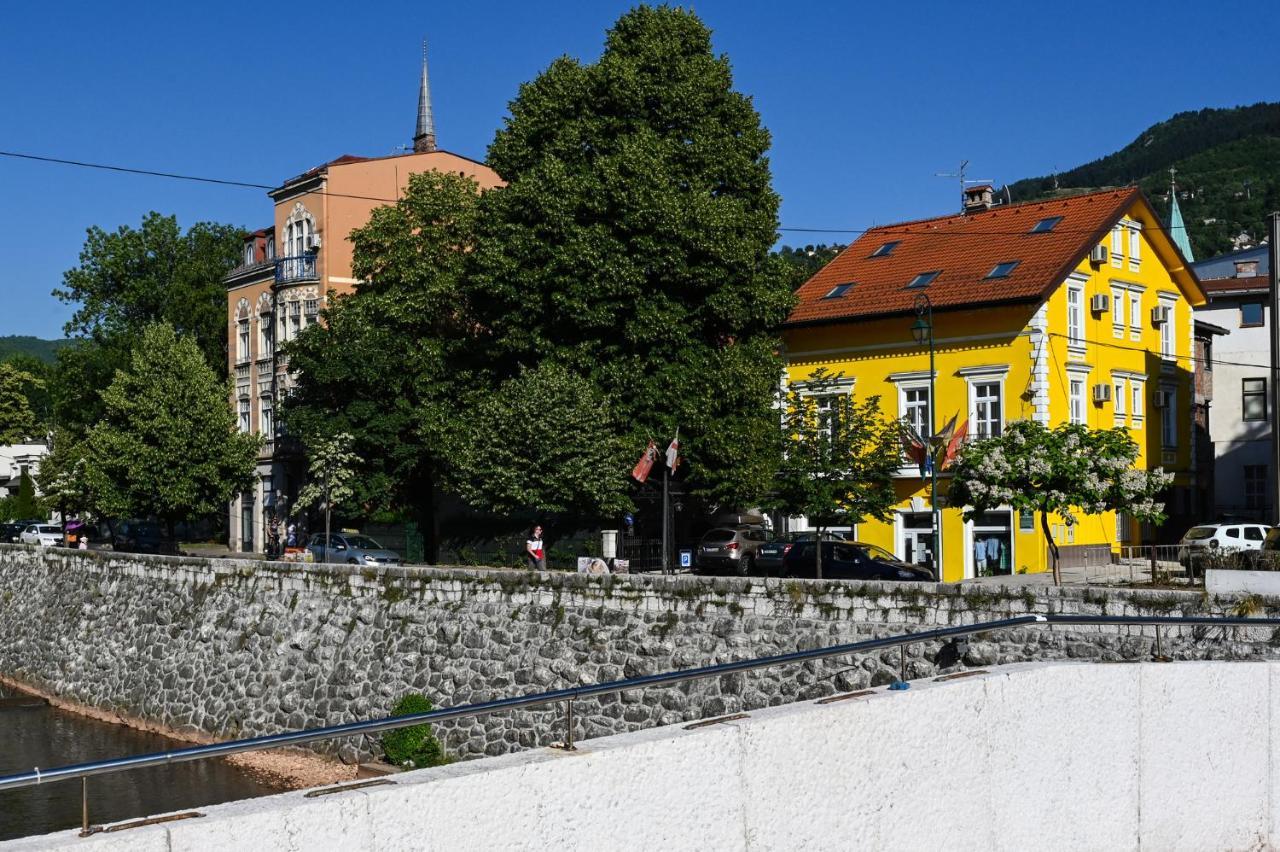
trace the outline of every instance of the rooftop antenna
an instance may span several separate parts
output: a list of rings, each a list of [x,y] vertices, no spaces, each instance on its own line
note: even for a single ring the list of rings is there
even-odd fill
[[[946,178],[956,178],[959,182],[961,197],[961,212],[965,212],[965,190],[966,184],[990,184],[994,182],[989,179],[967,179],[966,174],[969,160],[962,160],[957,173],[935,173],[935,176]]]

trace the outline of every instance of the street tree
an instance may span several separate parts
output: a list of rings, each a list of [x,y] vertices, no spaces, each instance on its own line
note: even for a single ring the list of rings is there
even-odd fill
[[[820,368],[805,382],[789,386],[783,404],[780,454],[783,458],[775,483],[773,506],[790,516],[805,515],[816,530],[817,577],[822,578],[822,532],[832,526],[851,526],[867,519],[887,519],[896,500],[892,477],[901,465],[897,424],[882,414],[878,395],[859,401],[838,386],[840,377]]]
[[[299,491],[297,501],[301,507],[316,507],[324,511],[325,521],[324,551],[327,562],[330,557],[330,540],[332,511],[334,506],[347,503],[355,494],[352,482],[356,476],[356,469],[361,460],[351,449],[355,439],[350,433],[340,432],[326,436],[317,436],[307,445],[309,482]]]
[[[449,446],[453,448],[452,484],[465,501],[491,512],[506,513],[528,510],[588,520],[616,517],[632,507],[627,495],[627,470],[632,448],[627,444],[603,394],[593,383],[555,363],[547,363],[527,370],[502,383],[495,393],[475,393],[464,407],[463,427]]]
[[[40,433],[40,424],[31,403],[31,394],[45,390],[45,382],[35,375],[8,362],[0,362],[0,444],[18,444],[37,437],[44,438]]]
[[[232,387],[210,368],[194,338],[179,335],[171,325],[156,323],[144,329],[127,368],[119,371],[102,394],[103,418],[89,432],[85,449],[87,488],[94,494],[98,509],[110,517],[157,517],[166,523],[172,535],[174,523],[222,511],[232,496],[250,487],[261,437],[238,432],[229,401]]]
[[[428,172],[410,176],[405,194],[397,204],[376,209],[367,224],[353,232],[355,276],[360,280],[353,294],[331,298],[320,323],[310,326],[283,350],[298,378],[296,390],[284,403],[283,418],[289,432],[306,444],[339,431],[353,435],[352,451],[364,460],[350,483],[354,493],[352,505],[370,513],[411,515],[424,534],[428,558],[436,554],[435,509],[438,482],[447,464],[446,440],[454,433],[457,401],[468,382],[452,353],[474,332],[460,282],[473,246],[479,191],[474,181],[458,175]]]
[[[58,430],[53,436],[50,452],[42,460],[38,476],[41,489],[48,504],[56,509],[65,517],[82,512],[91,512],[97,515],[97,506],[90,488],[90,479],[88,472],[87,445],[85,441],[76,441],[64,430]]]
[[[1134,468],[1140,449],[1124,428],[1091,429],[1081,424],[1064,424],[1052,429],[1033,420],[1019,420],[1008,424],[1001,435],[973,442],[959,454],[947,499],[952,506],[963,506],[966,520],[998,507],[1039,513],[1042,529],[1050,548],[1054,583],[1060,585],[1059,547],[1052,534],[1048,516],[1056,513],[1067,524],[1075,524],[1077,514],[1094,514],[1120,510],[1137,520],[1158,524],[1165,519],[1161,494],[1172,481],[1172,475],[1159,468],[1148,470]]]
[[[81,434],[103,415],[100,393],[113,380],[115,371],[128,365],[131,353],[148,325],[159,322],[170,324],[180,335],[193,337],[207,364],[219,377],[226,376],[226,305],[223,278],[240,260],[244,229],[225,224],[199,221],[184,232],[175,218],[152,211],[144,216],[138,228],[123,225],[111,232],[96,226],[89,228],[76,267],[64,272],[62,286],[52,292],[58,299],[77,307],[63,331],[76,342],[59,350],[54,402],[58,423]]]
[[[778,463],[774,395],[781,366],[776,329],[792,307],[791,279],[784,261],[770,254],[778,228],[778,205],[766,153],[771,140],[748,96],[734,89],[728,57],[713,53],[710,30],[689,10],[641,6],[623,15],[608,33],[603,54],[593,65],[562,57],[518,92],[508,120],[489,148],[488,162],[509,184],[482,197],[478,239],[466,288],[477,331],[470,354],[481,386],[495,389],[527,368],[551,361],[592,382],[607,401],[620,431],[637,453],[651,435],[668,436],[680,429],[689,487],[710,503],[748,505],[767,490]]]

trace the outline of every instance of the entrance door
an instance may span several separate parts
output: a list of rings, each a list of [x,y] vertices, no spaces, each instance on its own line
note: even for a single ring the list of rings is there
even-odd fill
[[[241,552],[253,552],[253,536],[255,519],[254,512],[254,503],[252,495],[246,493],[241,499]]]
[[[935,541],[932,513],[902,513],[903,530],[902,559],[907,562],[926,567],[938,576],[934,566]]]
[[[998,511],[985,513],[974,518],[972,525],[972,537],[974,576],[979,577],[1011,574],[1013,561],[1011,528],[1012,512]]]

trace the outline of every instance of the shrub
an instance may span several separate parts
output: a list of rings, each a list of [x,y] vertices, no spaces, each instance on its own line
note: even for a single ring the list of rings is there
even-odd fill
[[[422,768],[441,765],[448,762],[442,745],[432,732],[431,725],[423,724],[388,731],[381,736],[381,743],[386,760],[394,765],[412,768]],[[392,708],[391,716],[401,716],[429,712],[435,708],[426,697],[418,693],[410,693],[403,696]]]

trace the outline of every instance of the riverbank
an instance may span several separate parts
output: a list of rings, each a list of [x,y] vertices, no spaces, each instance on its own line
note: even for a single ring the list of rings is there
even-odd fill
[[[213,760],[223,760],[243,770],[264,783],[288,790],[294,790],[349,781],[356,779],[358,766],[344,764],[330,757],[302,749],[276,749],[225,756]],[[122,725],[131,729],[194,745],[210,745],[221,741],[203,732],[175,729],[153,721],[76,702],[15,678],[0,674],[0,685],[13,691],[41,698],[54,708],[96,721]]]

